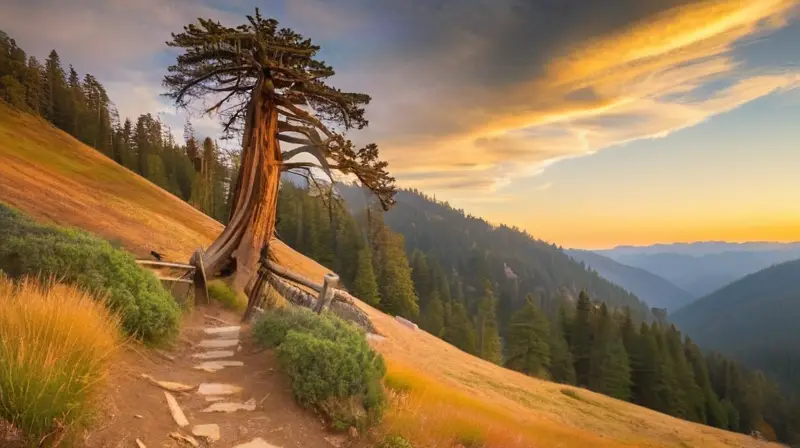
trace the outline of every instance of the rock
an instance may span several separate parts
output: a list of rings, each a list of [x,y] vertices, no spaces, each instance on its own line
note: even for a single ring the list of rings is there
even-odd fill
[[[228,338],[232,336],[238,337],[241,327],[239,326],[225,326],[227,327],[222,327],[208,328],[204,329],[204,334],[212,336],[216,336],[219,338]]]
[[[214,403],[207,408],[201,411],[205,413],[218,412],[230,413],[238,411],[254,411],[256,408],[256,404],[255,399],[251,399],[244,403],[228,402],[220,402]]]
[[[193,367],[194,369],[206,371],[212,373],[223,369],[227,367],[241,367],[245,364],[240,361],[220,360],[215,361],[208,361]]]
[[[378,334],[372,333],[366,333],[366,338],[368,341],[381,342],[387,339],[383,336]]]
[[[240,343],[238,339],[211,339],[201,341],[197,346],[201,348],[228,348],[236,346]]]
[[[216,402],[225,400],[225,397],[217,396],[208,396],[206,397],[205,398],[206,402]]]
[[[359,435],[358,431],[355,427],[351,426],[348,430],[348,434],[351,439],[358,439]]]
[[[146,445],[138,439],[135,440],[138,448],[146,448]]]
[[[240,393],[243,389],[241,387],[229,384],[215,383],[201,383],[198,388],[198,394],[203,395],[227,395]]]
[[[403,325],[415,331],[419,329],[418,325],[400,316],[395,316],[396,321],[397,321]]]
[[[152,384],[166,390],[173,392],[186,392],[194,389],[196,387],[192,386],[174,382],[160,381],[155,380],[152,376],[145,374],[141,374],[141,377],[147,380]]]
[[[133,416],[138,419],[142,419],[145,418],[141,415],[137,414]]]
[[[221,350],[219,351],[211,351],[199,353],[192,354],[192,357],[200,359],[205,359],[209,360],[225,358],[233,357],[235,355],[234,351],[228,350]]]
[[[185,442],[191,445],[196,448],[199,448],[199,444],[196,439],[192,437],[183,435],[177,432],[174,432],[169,434],[170,437],[176,440]]]
[[[173,418],[178,426],[183,427],[187,426],[189,423],[184,414],[173,395],[165,391],[164,393],[171,413]]]
[[[251,441],[243,444],[236,445],[232,448],[282,448],[268,443],[264,440],[260,438],[256,438]]]
[[[220,440],[220,430],[218,424],[206,424],[202,425],[197,425],[193,427],[191,432],[195,436],[206,439],[213,442]]]

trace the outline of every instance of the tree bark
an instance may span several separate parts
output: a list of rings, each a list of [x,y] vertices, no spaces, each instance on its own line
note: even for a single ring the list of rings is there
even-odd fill
[[[243,138],[243,151],[239,175],[235,187],[229,224],[209,248],[204,259],[208,276],[217,276],[224,270],[234,271],[233,289],[248,292],[258,270],[259,254],[262,247],[270,240],[274,233],[282,158],[277,138],[278,122],[278,112],[273,89],[270,82],[262,77],[256,84],[248,107]]]

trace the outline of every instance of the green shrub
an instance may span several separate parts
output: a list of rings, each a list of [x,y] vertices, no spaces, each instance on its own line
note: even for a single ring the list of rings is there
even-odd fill
[[[269,347],[277,347],[278,358],[282,368],[290,378],[294,395],[301,405],[315,409],[327,417],[335,429],[345,429],[352,426],[362,429],[378,422],[381,418],[386,400],[380,381],[387,371],[383,358],[372,349],[359,329],[332,314],[318,315],[304,308],[287,308],[268,311],[254,326],[253,333],[257,343]]]
[[[246,300],[242,298],[222,280],[213,280],[208,285],[208,291],[210,298],[221,303],[225,308],[241,312],[245,310],[247,305]]]
[[[157,343],[168,339],[177,333],[180,314],[179,307],[153,274],[140,268],[131,254],[113,248],[108,242],[79,230],[38,224],[19,213],[0,204],[0,269],[13,278],[32,275],[45,278],[54,277],[63,282],[79,285],[93,293],[107,296],[107,302],[110,308],[121,316],[123,330],[146,342]]]
[[[413,448],[413,445],[403,437],[397,435],[393,435],[388,437],[381,442],[376,448]]]

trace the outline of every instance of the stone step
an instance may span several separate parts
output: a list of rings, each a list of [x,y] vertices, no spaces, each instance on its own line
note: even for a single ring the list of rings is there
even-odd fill
[[[194,369],[201,370],[212,373],[223,369],[227,367],[242,367],[244,364],[240,361],[219,360],[215,361],[208,361],[198,365],[194,366]]]
[[[254,411],[256,408],[256,403],[254,398],[252,398],[245,403],[233,402],[218,402],[214,403],[207,408],[201,411],[207,413],[217,412],[230,413],[240,411]]]
[[[237,394],[242,392],[242,388],[238,386],[229,384],[217,383],[201,383],[198,388],[198,394],[206,396],[215,396]]]
[[[231,350],[220,350],[216,351],[212,351],[197,353],[192,354],[192,357],[199,359],[211,360],[218,359],[233,357],[235,354],[235,352]]]
[[[202,340],[196,347],[203,348],[229,348],[237,346],[239,343],[239,339],[212,339],[208,340]]]

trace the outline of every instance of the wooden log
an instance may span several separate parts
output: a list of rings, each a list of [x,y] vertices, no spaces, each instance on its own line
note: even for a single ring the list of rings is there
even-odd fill
[[[339,282],[339,277],[334,274],[326,274],[324,277],[324,282],[318,297],[315,312],[320,313],[326,311],[330,306],[335,294],[335,288]]]
[[[180,268],[189,270],[195,268],[195,265],[191,264],[185,264],[179,263],[167,262],[148,260],[138,260],[138,259],[134,261],[140,265],[153,266],[157,267],[161,267]]]

